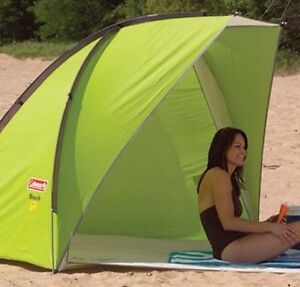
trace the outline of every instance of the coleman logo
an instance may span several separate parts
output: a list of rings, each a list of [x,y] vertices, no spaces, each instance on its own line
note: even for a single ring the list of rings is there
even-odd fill
[[[45,192],[47,187],[48,181],[46,180],[34,178],[30,178],[27,187],[28,189],[40,192]]]

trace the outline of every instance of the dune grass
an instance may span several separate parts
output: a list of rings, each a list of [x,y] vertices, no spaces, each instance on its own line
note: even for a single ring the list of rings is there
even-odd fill
[[[21,59],[28,58],[38,58],[47,59],[47,60],[56,58],[75,45],[75,43],[64,43],[44,42],[29,41],[25,42],[17,42],[2,46],[0,46],[0,53],[4,53]],[[282,50],[277,53],[275,68],[275,73],[281,75],[286,75],[300,72],[300,53],[293,53],[286,51]]]
[[[277,56],[275,66],[275,73],[285,75],[299,73],[300,71],[300,54],[296,52],[292,53],[284,50],[282,50],[277,53]]]
[[[75,45],[74,43],[65,43],[43,42],[28,41],[24,42],[16,42],[2,46],[0,46],[0,53],[4,53],[20,59],[29,58],[40,58],[46,60],[54,59],[61,55]]]

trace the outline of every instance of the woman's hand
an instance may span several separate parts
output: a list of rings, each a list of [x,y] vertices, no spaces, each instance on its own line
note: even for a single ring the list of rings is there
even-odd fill
[[[272,215],[272,216],[265,220],[265,222],[276,223],[278,218],[279,214],[275,214],[277,215]],[[284,216],[280,223],[286,223],[287,219],[287,218],[288,217]]]
[[[271,226],[271,233],[280,238],[284,245],[293,245],[297,243],[299,238],[299,236],[295,229],[288,225],[287,224],[273,223]]]

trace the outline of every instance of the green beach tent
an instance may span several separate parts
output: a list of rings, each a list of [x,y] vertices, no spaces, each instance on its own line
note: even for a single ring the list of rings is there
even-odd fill
[[[108,27],[88,37],[49,66],[16,101],[0,122],[0,258],[24,261],[56,271],[62,269],[69,263],[102,263],[144,266],[158,266],[166,262],[169,253],[174,250],[199,249],[208,245],[198,217],[196,187],[199,176],[206,166],[208,148],[216,130],[225,126],[233,126],[244,129],[249,137],[249,153],[245,170],[247,188],[243,193],[244,217],[258,219],[259,209],[260,181],[265,125],[275,57],[280,29],[278,25],[261,22],[237,16],[203,17],[193,13],[166,15],[152,15],[128,20]]]

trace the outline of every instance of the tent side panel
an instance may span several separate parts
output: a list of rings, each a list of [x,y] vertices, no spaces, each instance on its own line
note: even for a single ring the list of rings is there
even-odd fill
[[[1,160],[0,171],[0,258],[20,260],[48,268],[52,268],[51,239],[51,205],[52,177],[56,144],[59,126],[67,97],[76,74],[87,53],[94,44],[91,44],[71,57],[53,72],[44,81],[14,116],[0,134],[0,156]]]
[[[83,76],[74,95],[74,100],[71,105],[62,146],[60,172],[58,181],[59,189],[65,192],[58,195],[58,212],[62,214],[63,221],[59,222],[59,231],[65,235],[60,238],[60,257],[65,252],[71,235],[81,217],[77,215],[84,211],[92,195],[116,158],[136,131],[162,99],[188,69],[199,55],[213,40],[222,30],[231,17],[206,17],[204,18],[189,18],[158,21],[126,27],[119,32],[102,54],[88,77]],[[72,209],[68,208],[71,197],[74,204]]]
[[[224,96],[225,103],[227,107],[234,126],[241,128],[247,133],[249,142],[248,154],[245,169],[246,188],[244,195],[249,214],[258,219],[260,190],[260,180],[265,128],[270,91],[270,87],[272,82],[273,70],[280,28],[278,27],[232,27],[225,30],[204,56],[218,83]]]
[[[215,127],[193,68],[191,68],[188,74],[164,100],[146,121],[143,126],[131,140],[95,193],[86,211],[79,227],[71,243],[69,257],[71,261],[82,262],[96,262],[100,263],[113,262],[165,262],[169,254],[176,249],[193,249],[208,246],[205,234],[201,228],[198,211],[196,190],[200,174],[206,167],[208,149],[211,139],[215,132]]]
[[[127,148],[116,161],[113,168],[104,179],[101,186],[94,195],[82,222],[78,229],[78,233],[86,233],[108,235],[125,235],[155,238],[182,238],[197,239],[201,238],[199,218],[197,208],[197,195],[196,191],[197,181],[206,165],[208,148],[215,128],[206,104],[204,97],[193,69],[192,68],[187,76],[164,101],[161,105],[143,125],[143,127],[128,144]]]

